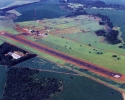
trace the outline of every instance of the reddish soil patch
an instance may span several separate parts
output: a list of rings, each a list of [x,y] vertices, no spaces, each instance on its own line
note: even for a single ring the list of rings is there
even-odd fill
[[[121,81],[125,83],[125,74],[121,76],[123,77],[120,78]]]
[[[125,93],[122,93],[123,99],[124,100],[125,100]]]
[[[22,33],[18,35],[28,36],[30,34],[26,33]]]
[[[80,29],[79,29],[76,27],[69,27],[71,28],[66,28],[59,30],[61,29],[56,29],[53,31],[49,33],[53,34],[70,34],[77,33],[81,32]]]

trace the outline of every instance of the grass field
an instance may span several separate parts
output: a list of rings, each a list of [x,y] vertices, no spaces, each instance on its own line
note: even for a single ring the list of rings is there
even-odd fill
[[[103,27],[104,26],[99,26],[97,21],[95,19],[93,22],[93,18],[89,18],[85,16],[79,16],[75,18],[58,18],[50,19],[40,20],[43,22],[35,22],[36,29],[37,28],[38,28],[42,30],[43,29],[45,28],[42,28],[46,26],[49,27],[50,33],[55,34],[62,37],[62,36],[68,38],[72,40],[76,40],[78,42],[85,44],[91,44],[93,46],[101,49],[110,50],[114,52],[121,53],[121,54],[125,54],[124,49],[119,48],[117,47],[121,45],[122,44],[113,45],[105,43],[100,42],[101,38],[102,38],[104,37],[99,37],[93,32],[99,29],[102,29]],[[83,30],[86,32],[73,32],[72,34],[68,34],[68,31],[66,34],[65,31],[62,29],[68,28],[69,28],[69,32],[71,28],[72,29],[73,26],[74,28],[74,25],[77,30]],[[34,25],[34,22],[32,21],[28,22],[24,22],[20,23],[22,22],[18,23],[23,26],[30,26],[30,27]],[[58,29],[60,30],[59,32],[58,34],[58,31],[55,31]],[[62,32],[60,32],[61,31],[62,30]],[[51,32],[52,31],[54,32]],[[60,34],[59,34],[60,33],[62,33]]]
[[[54,62],[49,61],[39,57],[35,57],[33,58],[32,58],[28,60],[23,62],[16,65],[14,66],[19,67],[26,67],[30,68],[37,69],[47,70],[51,72],[52,71],[61,73],[59,72],[64,73],[78,74],[76,73],[71,70],[69,70],[63,66],[63,67],[54,63]]]
[[[25,7],[22,6],[22,7],[15,9],[18,11],[23,15],[21,16],[19,16],[18,19],[14,20],[17,22],[27,21],[34,20],[34,16],[33,18],[34,14],[34,9],[36,9],[36,20],[42,19],[45,18],[57,18],[58,17],[67,15],[69,13],[66,11],[61,9],[61,7],[60,9],[58,5],[56,5],[56,3],[50,1],[46,1],[42,2],[43,1],[36,3],[29,5],[28,4],[26,8],[27,8],[26,10]],[[27,15],[28,13],[28,17]]]
[[[0,45],[5,42],[1,40],[0,41]]]
[[[71,75],[60,74],[56,73],[48,72],[42,72],[39,74],[39,78],[44,77],[49,77],[49,78],[51,77],[61,79],[63,82],[63,90],[62,92],[58,94],[51,98],[53,99],[50,100],[123,100],[122,97],[121,93],[119,93],[119,92],[105,86],[101,84],[84,77]]]
[[[75,57],[84,59],[89,61],[93,63],[98,65],[103,66],[110,69],[120,73],[125,74],[125,71],[122,69],[125,69],[123,65],[125,64],[124,62],[125,58],[125,53],[124,49],[118,48],[118,45],[112,45],[104,43],[101,43],[100,40],[101,37],[97,37],[94,32],[96,30],[103,28],[103,26],[99,26],[98,21],[93,18],[94,17],[84,16],[78,16],[74,18],[60,18],[60,21],[59,18],[49,19],[42,20],[42,22],[35,22],[36,28],[39,26],[41,30],[44,26],[48,26],[52,28],[49,30],[54,30],[53,33],[49,34],[46,38],[42,38],[41,40],[32,39],[34,38],[28,36],[26,38],[43,44],[60,51],[68,54]],[[61,60],[53,57],[44,53],[39,52],[39,51],[26,46],[22,44],[16,43],[10,40],[6,40],[9,42],[10,41],[17,45],[33,52],[43,57],[62,64],[65,63],[65,62]],[[62,29],[65,29],[67,26],[72,28],[75,24],[78,30],[85,29],[83,30],[88,32],[83,33],[81,32],[77,33],[69,34],[68,35],[68,30],[64,30],[67,32],[63,34],[63,30]],[[28,26],[28,24],[31,28],[34,24],[33,20],[29,22],[26,22],[18,23],[22,26]],[[59,28],[59,30],[62,30],[62,33],[60,34],[56,33],[56,29]],[[116,59],[112,57],[112,55],[117,55]],[[57,36],[51,35],[51,34],[55,34],[59,36]],[[101,53],[100,52],[104,54],[98,54],[96,53]],[[69,29],[70,31],[70,28]],[[65,38],[62,38],[63,37]],[[67,38],[69,39],[66,39]],[[78,42],[75,42],[76,41]]]
[[[16,30],[10,27],[6,27],[0,26],[0,31],[5,31],[9,33],[15,34],[19,34]]]
[[[125,56],[111,52],[105,50],[99,49],[86,45],[80,44],[76,42],[74,42],[70,40],[63,38],[51,35],[50,35],[46,38],[44,38],[38,41],[35,41],[48,46],[55,49],[68,54],[72,56],[73,56],[87,60],[95,64],[106,67],[107,68],[115,71],[118,72],[125,74],[125,71],[122,69],[125,69],[123,65],[125,64],[125,62],[124,64]],[[112,55],[117,55],[120,60],[117,60],[117,58],[113,58]],[[104,54],[97,54],[98,52],[102,52]],[[122,49],[118,49],[121,50],[122,52]]]

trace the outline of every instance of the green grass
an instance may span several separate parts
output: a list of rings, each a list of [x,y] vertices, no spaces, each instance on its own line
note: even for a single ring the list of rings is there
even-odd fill
[[[18,19],[14,20],[18,22],[27,21],[34,20],[34,16],[33,18],[34,14],[34,9],[36,9],[36,20],[42,19],[45,18],[57,18],[58,17],[67,15],[68,12],[64,10],[63,11],[60,7],[59,9],[59,6],[54,3],[49,1],[50,2],[46,1],[43,2],[40,2],[29,5],[26,6],[26,10],[25,7],[21,7],[16,9],[18,11],[23,15],[21,16],[19,16]],[[27,15],[28,13],[28,17]]]
[[[4,41],[0,40],[0,45],[4,43]]]
[[[11,28],[7,27],[0,26],[0,31],[5,31],[9,33],[15,34],[19,34],[16,30],[10,27]]]
[[[74,40],[80,43],[87,44],[87,45],[90,44],[94,46],[96,47],[97,43],[98,45],[100,41],[100,37],[96,36],[95,33],[88,32],[86,33],[80,33],[66,34],[62,34],[58,36],[62,36],[69,39]],[[96,44],[95,43],[96,41]],[[94,45],[94,44],[95,44],[95,45]]]
[[[115,53],[100,49],[95,48],[87,45],[79,44],[78,42],[74,42],[70,40],[63,38],[55,36],[50,35],[46,38],[41,39],[43,40],[35,41],[48,46],[55,49],[68,54],[72,56],[76,56],[75,57],[84,59],[89,61],[93,63],[98,65],[103,66],[114,71],[125,74],[125,71],[122,69],[125,69],[123,65],[125,64],[124,59],[125,61],[125,56],[121,55]],[[120,56],[120,60],[117,60],[117,58],[113,58],[112,55],[118,55],[119,58]],[[101,52],[104,54],[100,55],[102,54],[97,54],[97,52]],[[71,50],[70,48],[71,46]],[[80,46],[81,45],[83,46]],[[96,50],[93,50],[94,49]],[[92,53],[89,53],[90,52]]]
[[[46,72],[41,72],[39,75],[40,79],[42,77],[49,77],[49,78],[51,77],[61,79],[63,82],[63,88],[62,92],[58,94],[51,98],[51,100],[122,100],[122,94],[117,91],[105,86],[90,79],[86,78],[82,76],[67,75],[63,74],[54,73]],[[70,78],[72,77],[73,79]]]
[[[68,38],[72,40],[78,36],[78,34],[81,34],[79,33],[73,33],[71,34],[60,34],[57,36]]]
[[[58,72],[67,73],[78,74],[76,73],[71,70],[69,70],[63,66],[63,67],[58,65],[55,63],[39,57],[35,57],[33,58],[32,58],[23,62],[20,63],[14,66],[19,67],[26,67],[35,69],[39,69],[51,71]]]

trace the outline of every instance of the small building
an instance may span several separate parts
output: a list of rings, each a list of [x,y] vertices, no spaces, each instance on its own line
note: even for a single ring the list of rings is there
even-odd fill
[[[21,56],[15,53],[11,52],[10,52],[7,54],[13,57],[13,59],[17,59],[21,58]]]

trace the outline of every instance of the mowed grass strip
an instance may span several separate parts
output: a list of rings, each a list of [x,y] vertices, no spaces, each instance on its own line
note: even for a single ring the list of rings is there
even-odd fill
[[[0,45],[4,43],[4,41],[0,40]]]

